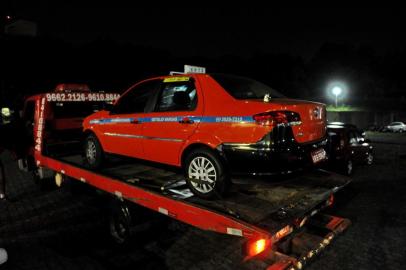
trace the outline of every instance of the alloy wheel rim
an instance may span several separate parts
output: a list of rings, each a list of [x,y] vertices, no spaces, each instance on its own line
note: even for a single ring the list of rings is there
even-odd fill
[[[204,182],[202,183],[198,183],[192,180],[191,179],[191,183],[196,190],[202,193],[207,193],[211,192],[214,188],[216,183],[217,177],[217,173],[216,169],[214,165],[210,160],[205,157],[200,156],[196,157],[190,162],[188,170],[188,178],[193,179],[199,180]]]
[[[89,162],[93,163],[96,159],[96,146],[94,142],[92,141],[88,141],[87,146],[86,156]]]

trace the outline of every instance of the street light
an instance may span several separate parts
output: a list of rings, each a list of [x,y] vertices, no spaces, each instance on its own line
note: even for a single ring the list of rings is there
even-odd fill
[[[335,86],[332,88],[332,92],[335,96],[335,107],[337,107],[337,103],[338,97],[343,91],[343,89],[339,86]]]

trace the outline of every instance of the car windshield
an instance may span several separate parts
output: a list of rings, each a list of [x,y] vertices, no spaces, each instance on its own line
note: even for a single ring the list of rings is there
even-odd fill
[[[269,95],[269,98],[284,98],[286,97],[277,91],[262,83],[249,78],[232,75],[224,74],[210,74],[212,78],[213,78],[232,96],[237,99],[264,99],[265,95]]]

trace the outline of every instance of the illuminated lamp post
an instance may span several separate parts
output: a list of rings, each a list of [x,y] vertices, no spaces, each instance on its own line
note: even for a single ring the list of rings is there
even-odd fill
[[[337,107],[338,100],[338,96],[342,94],[343,90],[340,86],[334,86],[331,91],[332,91],[332,92],[335,97],[335,107]]]

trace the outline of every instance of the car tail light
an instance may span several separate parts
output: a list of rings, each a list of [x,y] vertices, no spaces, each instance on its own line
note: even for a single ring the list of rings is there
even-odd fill
[[[267,112],[254,115],[253,118],[256,122],[258,124],[266,126],[275,126],[288,124],[295,125],[301,124],[301,121],[300,116],[298,113],[286,111],[270,111],[272,112]]]
[[[247,256],[249,258],[257,255],[261,253],[270,248],[271,244],[271,243],[270,239],[258,239],[260,240],[252,241],[248,242],[246,250]]]

